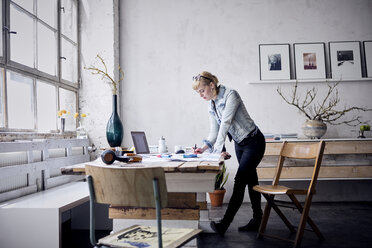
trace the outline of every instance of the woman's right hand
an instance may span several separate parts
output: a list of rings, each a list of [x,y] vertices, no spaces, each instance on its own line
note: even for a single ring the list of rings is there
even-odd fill
[[[201,154],[205,151],[201,148],[194,149],[193,147],[194,153],[195,154]]]
[[[196,148],[193,148],[194,154],[201,154],[208,149],[208,147],[206,144],[204,147],[198,148],[194,149]]]

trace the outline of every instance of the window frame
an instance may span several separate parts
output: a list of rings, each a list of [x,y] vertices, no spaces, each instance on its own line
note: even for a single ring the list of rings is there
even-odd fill
[[[2,70],[4,75],[2,83],[2,97],[0,106],[3,106],[4,120],[4,127],[0,127],[0,134],[4,132],[24,132],[30,134],[42,133],[38,131],[37,96],[37,80],[56,86],[56,98],[57,104],[55,125],[56,129],[48,132],[53,134],[58,133],[58,119],[57,112],[60,106],[59,92],[60,88],[71,91],[76,95],[76,109],[71,111],[78,111],[79,107],[79,91],[81,79],[80,52],[80,0],[69,0],[75,2],[76,6],[76,43],[61,32],[61,16],[63,11],[62,0],[56,0],[57,16],[56,20],[57,22],[56,28],[52,27],[37,16],[36,12],[37,4],[37,0],[33,0],[33,14],[29,12],[11,0],[2,0],[0,4],[2,4],[2,32],[3,56],[0,56],[0,70]],[[33,81],[33,109],[34,120],[33,129],[25,129],[9,128],[7,102],[8,98],[7,93],[7,71],[17,73],[27,77],[31,77]],[[10,5],[14,5],[15,7],[33,18],[33,27],[35,31],[33,37],[34,45],[34,64],[33,68],[27,66],[17,62],[10,60],[10,36],[15,34],[11,33],[12,30],[7,29],[10,25]],[[38,48],[38,27],[39,23],[56,32],[57,32],[56,56],[57,64],[57,71],[55,76],[39,70],[37,62],[38,58],[37,50]],[[62,57],[61,42],[62,39],[67,39],[75,47],[77,55],[76,67],[76,82],[72,82],[62,79],[61,61]]]

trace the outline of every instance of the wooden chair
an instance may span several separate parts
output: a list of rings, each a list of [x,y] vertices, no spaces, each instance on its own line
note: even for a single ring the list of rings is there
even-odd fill
[[[165,177],[163,168],[123,168],[104,166],[95,166],[85,165],[90,194],[90,238],[91,244],[95,247],[128,247],[128,244],[140,247],[164,247],[177,247],[185,243],[195,237],[201,230],[197,229],[183,228],[162,228],[161,221],[161,209],[167,205],[167,191]],[[136,225],[119,231],[103,238],[96,242],[95,233],[95,215],[94,204],[95,202],[103,204],[109,204],[112,206],[118,206],[156,208],[157,227],[141,226]]]
[[[301,143],[291,143],[283,142],[280,153],[276,172],[273,180],[272,185],[257,185],[253,187],[254,190],[261,193],[266,198],[267,202],[261,223],[258,231],[257,238],[261,238],[265,236],[294,242],[294,247],[300,247],[306,224],[307,222],[320,240],[323,240],[324,238],[319,229],[308,215],[311,206],[312,198],[315,193],[315,188],[320,168],[325,145],[325,141],[321,141],[318,143],[307,144]],[[278,195],[287,195],[290,199],[292,201],[287,203],[294,204],[301,214],[300,222],[298,226],[295,240],[289,240],[277,236],[269,235],[264,233],[266,228],[271,209],[272,207],[292,233],[296,232],[295,228],[287,219],[279,208],[280,204],[273,198]],[[278,184],[279,182],[284,162],[286,158],[303,159],[315,159],[314,167],[311,179],[308,188],[304,189],[296,189],[283,186]],[[306,195],[305,201],[303,206],[298,200],[295,195]]]

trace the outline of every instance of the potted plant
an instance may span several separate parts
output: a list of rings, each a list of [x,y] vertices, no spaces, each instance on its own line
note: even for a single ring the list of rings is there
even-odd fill
[[[224,195],[226,191],[227,190],[223,187],[226,183],[229,175],[230,174],[226,173],[226,167],[224,163],[221,170],[216,176],[215,181],[215,185],[214,189],[216,189],[212,192],[209,192],[209,196],[211,201],[211,205],[214,207],[222,206],[223,202]]]
[[[306,89],[304,100],[299,96],[297,91],[298,83],[296,80],[292,94],[288,98],[284,96],[279,86],[277,89],[278,94],[283,98],[285,102],[295,107],[306,116],[307,120],[302,126],[303,131],[306,136],[312,139],[322,137],[325,133],[327,129],[326,123],[333,125],[345,124],[351,126],[356,126],[362,123],[361,116],[354,116],[350,119],[342,120],[339,119],[349,112],[355,110],[360,111],[372,111],[372,109],[368,109],[360,107],[345,107],[337,111],[336,106],[340,101],[337,88],[336,88],[340,81],[333,84],[332,85],[328,84],[328,90],[325,95],[324,99],[319,102],[314,101],[317,95],[317,90],[314,86],[311,90]]]

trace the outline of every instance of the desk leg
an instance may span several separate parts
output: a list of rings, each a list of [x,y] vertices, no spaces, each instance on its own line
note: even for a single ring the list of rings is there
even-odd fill
[[[207,193],[205,192],[199,192],[201,193],[197,193],[197,204],[199,205],[200,209],[200,215],[199,224],[199,228],[203,230],[203,232],[208,233],[212,233],[215,232],[211,229],[210,224],[211,221],[209,213],[209,209],[207,205],[207,201],[206,197]]]

